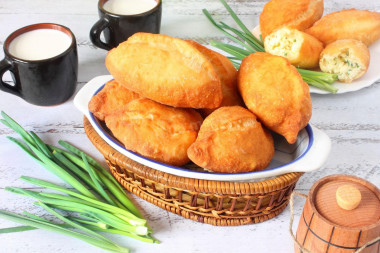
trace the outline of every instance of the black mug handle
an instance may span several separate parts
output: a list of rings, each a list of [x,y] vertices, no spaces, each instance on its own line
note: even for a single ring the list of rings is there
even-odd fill
[[[100,36],[102,31],[108,27],[109,27],[109,22],[106,18],[102,18],[96,22],[93,26],[90,31],[90,38],[93,44],[100,48],[107,50],[109,50],[113,48],[101,41]]]
[[[21,94],[18,88],[16,87],[19,87],[16,80],[13,81],[15,81],[15,85],[13,86],[8,84],[3,81],[3,76],[6,71],[12,71],[13,67],[12,62],[5,58],[1,61],[0,62],[0,90],[10,93],[14,95],[21,96]]]

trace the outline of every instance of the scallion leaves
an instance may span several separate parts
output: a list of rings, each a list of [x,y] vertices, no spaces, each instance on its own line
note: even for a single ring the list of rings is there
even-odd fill
[[[248,29],[238,17],[225,0],[220,0],[226,9],[240,29],[240,30],[232,27],[222,22],[217,23],[209,12],[205,9],[202,10],[207,19],[218,29],[236,44],[237,46],[215,41],[211,41],[211,45],[222,50],[228,54],[231,62],[232,62],[236,69],[238,69],[242,60],[249,55],[256,52],[265,52],[262,37],[256,38]],[[297,68],[298,71],[306,83],[319,89],[327,91],[331,93],[335,93],[339,90],[330,84],[334,83],[338,78],[336,74],[326,73],[315,71],[301,69]]]
[[[46,181],[32,177],[22,176],[21,179],[27,182],[60,193],[37,192],[15,187],[6,187],[5,190],[37,200],[34,204],[41,207],[61,222],[60,224],[24,211],[24,216],[0,210],[0,217],[25,225],[19,227],[0,229],[0,233],[6,233],[26,231],[40,228],[71,236],[108,251],[113,252],[130,252],[127,248],[116,244],[98,232],[108,232],[128,236],[144,242],[154,243],[159,242],[150,235],[152,231],[139,211],[129,199],[121,187],[108,171],[91,157],[65,141],[58,141],[65,149],[46,144],[36,133],[27,131],[5,113],[1,112],[3,119],[0,120],[4,125],[12,129],[21,136],[24,142],[12,137],[7,138],[15,143],[38,163],[57,176],[73,188],[68,188]],[[65,215],[68,211],[69,215]]]

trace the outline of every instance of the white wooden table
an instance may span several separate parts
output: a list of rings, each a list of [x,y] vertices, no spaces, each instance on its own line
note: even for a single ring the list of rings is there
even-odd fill
[[[328,134],[332,141],[332,151],[325,168],[303,175],[295,190],[306,194],[314,182],[322,177],[333,174],[350,174],[364,178],[380,187],[380,82],[376,81],[372,86],[356,92],[337,95],[312,95],[313,111],[311,123]],[[293,252],[293,244],[288,231],[290,215],[289,207],[277,217],[263,223],[236,227],[217,227],[192,221],[166,211],[132,195],[137,206],[141,209],[161,244],[148,244],[124,237],[114,236],[115,240],[137,252]],[[89,40],[89,30],[97,20],[97,0],[58,0],[54,1],[44,0],[0,0],[0,44],[2,45],[9,34],[20,27],[34,23],[47,22],[59,23],[68,27],[73,31],[77,39],[79,54],[79,68],[78,89],[95,76],[108,74],[104,64],[106,51],[94,47]],[[22,124],[26,129],[36,131],[46,142],[54,144],[60,139],[66,140],[85,150],[102,162],[101,154],[91,145],[84,132],[81,113],[74,108],[72,99],[61,105],[50,107],[40,107],[31,105],[14,96],[0,91],[0,108]],[[225,40],[222,34],[212,27],[203,15],[201,10],[206,7],[212,14],[228,23],[232,23],[222,5],[216,0],[209,1],[193,0],[164,0],[162,26],[161,33],[186,39],[193,39],[206,45],[212,40]],[[61,181],[39,166],[16,146],[5,138],[9,135],[16,136],[7,128],[0,124],[0,208],[14,212],[25,210],[43,215],[39,208],[32,206],[32,200],[4,191],[5,186],[32,187],[18,179],[21,175],[32,176],[61,184]],[[43,230],[36,230],[26,232],[7,234],[0,234],[0,252],[102,252],[101,250],[75,239]],[[267,1],[240,0],[229,3],[248,27],[254,27],[257,23],[259,14]],[[368,9],[380,12],[380,0],[365,1],[347,0],[331,1],[325,0],[325,13],[347,8]],[[302,210],[304,200],[298,198],[295,203],[295,229]],[[17,225],[17,224],[0,219],[0,228]],[[4,76],[5,81],[11,81],[10,76]],[[1,49],[0,58],[4,55]]]

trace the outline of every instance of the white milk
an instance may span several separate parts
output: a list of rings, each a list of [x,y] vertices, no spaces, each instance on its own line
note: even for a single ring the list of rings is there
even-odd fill
[[[70,37],[66,34],[60,31],[52,29],[39,29],[31,31],[22,34],[13,39],[10,44],[8,49],[11,55],[24,60],[41,60],[51,58],[58,55],[62,53],[70,47],[72,41]]]
[[[104,9],[109,12],[120,15],[133,15],[142,13],[150,10],[154,8],[157,4],[157,2],[153,0],[108,0],[103,6]]]

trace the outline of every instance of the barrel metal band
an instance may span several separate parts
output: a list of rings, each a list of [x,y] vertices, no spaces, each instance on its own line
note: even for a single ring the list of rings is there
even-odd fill
[[[356,250],[360,248],[359,246],[355,247],[350,247],[338,245],[335,244],[325,240],[316,234],[311,228],[307,222],[305,216],[303,212],[303,219],[305,224],[310,232],[316,237],[330,246],[330,245],[338,248],[347,249],[351,249]],[[367,246],[368,247],[375,245],[375,244],[380,242],[380,239]],[[361,235],[361,231],[360,230],[359,236]],[[334,228],[335,230],[335,227]]]

